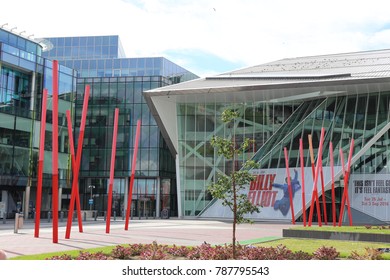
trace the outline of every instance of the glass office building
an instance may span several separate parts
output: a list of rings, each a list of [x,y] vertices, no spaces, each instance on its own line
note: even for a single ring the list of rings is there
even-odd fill
[[[47,114],[47,126],[45,140],[45,155],[42,212],[50,211],[51,197],[51,176],[52,172],[51,145],[51,122],[52,62],[42,57],[42,53],[46,45],[14,33],[0,27],[0,217],[5,216],[11,218],[16,212],[23,211],[26,217],[31,214],[35,206],[36,194],[40,120],[41,116],[42,92],[44,88],[48,89],[49,95]],[[70,187],[69,182],[70,173],[68,151],[68,136],[66,126],[65,111],[73,109],[73,100],[76,89],[76,72],[64,66],[59,66],[59,100],[60,104],[59,113],[59,175],[60,195],[62,190]]]
[[[87,119],[80,177],[80,187],[82,208],[96,210],[102,215],[107,207],[108,182],[110,169],[113,124],[115,108],[119,108],[119,122],[115,169],[115,176],[112,214],[121,215],[127,206],[127,194],[129,186],[132,159],[134,148],[134,140],[137,121],[141,120],[141,136],[136,169],[136,177],[133,190],[133,208],[132,215],[140,217],[159,217],[161,209],[168,209],[171,215],[177,215],[177,202],[175,164],[175,160],[162,136],[154,118],[143,97],[142,92],[148,90],[197,78],[193,73],[162,57],[126,58],[118,36],[90,36],[84,37],[45,38],[52,44],[52,49],[44,54],[47,58],[58,59],[61,64],[78,70],[75,123],[76,128],[80,126],[81,112],[85,86],[90,84],[91,90]],[[90,200],[94,203],[88,204]]]
[[[386,223],[390,221],[390,166],[389,162],[390,112],[390,50],[373,51],[286,59],[231,72],[145,92],[144,96],[156,117],[158,125],[164,130],[167,143],[172,146],[178,157],[177,170],[178,178],[179,216],[196,216],[212,218],[232,218],[232,212],[208,194],[206,187],[216,180],[218,172],[228,173],[236,163],[222,159],[209,144],[211,136],[218,135],[229,138],[236,137],[236,142],[246,136],[256,141],[242,156],[240,160],[254,159],[260,164],[260,168],[252,171],[257,179],[244,191],[252,203],[261,206],[260,211],[250,217],[259,220],[292,220],[285,178],[287,173],[284,149],[287,149],[290,174],[296,184],[292,194],[295,211],[295,220],[302,220],[303,213],[309,209],[315,183],[313,178],[309,148],[309,134],[312,139],[315,158],[313,162],[318,163],[320,135],[324,128],[324,148],[321,155],[323,176],[318,182],[319,200],[325,202],[321,207],[321,220],[331,221],[333,213],[332,202],[336,204],[336,216],[340,214],[342,194],[348,188],[351,211],[354,223]],[[234,128],[235,134],[231,134],[231,128],[220,122],[221,111],[228,108],[233,109],[240,114]],[[346,165],[352,144],[353,149],[351,156],[351,174],[347,185],[345,185],[343,169]],[[299,155],[300,139],[303,144],[303,165]],[[346,210],[341,220],[348,222]],[[303,181],[306,186],[306,193],[302,196]],[[331,198],[334,187],[335,199]]]

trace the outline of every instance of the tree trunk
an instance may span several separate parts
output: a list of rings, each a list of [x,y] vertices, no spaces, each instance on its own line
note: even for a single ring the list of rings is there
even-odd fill
[[[233,203],[233,241],[232,239],[233,245],[233,259],[236,259],[236,233],[237,215],[237,196],[236,192],[235,185],[233,185],[233,196],[234,194]]]

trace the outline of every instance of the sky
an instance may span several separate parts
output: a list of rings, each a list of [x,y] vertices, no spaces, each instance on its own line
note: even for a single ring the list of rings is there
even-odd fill
[[[34,38],[74,36],[119,35],[127,57],[155,57],[162,56],[176,63],[201,77],[214,75],[285,58],[316,55],[385,49],[390,48],[390,0],[329,0],[325,1],[309,0],[120,0],[13,0],[2,2],[0,6],[0,25],[15,32]]]

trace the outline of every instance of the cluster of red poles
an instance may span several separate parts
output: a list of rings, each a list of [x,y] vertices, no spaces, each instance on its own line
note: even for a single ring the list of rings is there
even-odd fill
[[[299,149],[301,170],[302,187],[302,215],[304,227],[307,223],[310,228],[312,224],[314,209],[316,209],[318,221],[318,225],[322,227],[321,212],[317,184],[319,176],[321,177],[322,205],[324,221],[326,225],[328,225],[325,196],[325,187],[322,162],[323,148],[325,131],[322,127],[321,132],[320,141],[318,151],[317,163],[315,163],[311,134],[308,138],[311,163],[313,180],[312,198],[311,199],[309,215],[307,220],[306,213],[305,188],[305,180],[304,171],[305,161],[304,163],[303,141],[300,137]],[[345,204],[347,207],[349,223],[352,227],[352,219],[351,210],[348,192],[348,185],[354,144],[354,140],[352,138],[350,145],[348,160],[346,168],[344,162],[344,155],[340,146],[340,159],[342,167],[342,172],[344,180],[344,188],[341,203],[338,223],[338,227],[342,225],[342,217],[343,219]],[[333,226],[336,226],[337,221],[336,214],[335,189],[334,164],[333,149],[333,145],[331,141],[329,144],[329,153],[331,173],[331,180],[332,216]],[[293,201],[291,181],[288,162],[288,151],[286,147],[284,149],[285,160],[287,173],[290,207],[292,218],[292,224],[295,224],[294,208]]]
[[[72,172],[73,176],[70,205],[69,204],[67,223],[65,238],[69,240],[71,231],[73,212],[76,203],[79,232],[83,232],[78,184],[84,135],[88,106],[90,91],[90,86],[86,84],[84,96],[77,153],[75,154],[73,139],[71,115],[69,109],[66,112],[71,159],[72,157]],[[53,60],[52,101],[52,210],[53,216],[52,220],[53,234],[53,243],[58,243],[58,141],[58,61]],[[40,139],[38,165],[38,173],[37,188],[36,205],[35,228],[34,237],[38,238],[39,236],[41,209],[43,172],[44,160],[44,150],[46,123],[47,99],[48,91],[44,88],[42,98],[42,109],[40,133]],[[115,108],[111,158],[109,185],[106,226],[106,233],[110,233],[110,223],[114,176],[116,148],[118,125],[119,109]],[[129,219],[131,212],[132,196],[138,147],[140,135],[141,121],[138,119],[136,132],[131,174],[128,195],[126,216],[125,223],[125,230],[128,230]]]

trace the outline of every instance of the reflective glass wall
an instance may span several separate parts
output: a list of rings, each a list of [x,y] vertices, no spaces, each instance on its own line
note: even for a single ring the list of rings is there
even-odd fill
[[[286,103],[272,104],[259,102],[257,103],[249,102],[244,104],[240,103],[226,103],[228,104],[214,103],[178,104],[178,127],[179,143],[180,179],[183,215],[190,216],[198,215],[209,203],[212,199],[211,195],[207,192],[207,188],[216,178],[217,172],[229,173],[233,166],[233,161],[227,161],[222,157],[217,155],[214,149],[210,144],[211,137],[215,135],[230,139],[234,130],[236,143],[241,143],[244,138],[252,138],[254,142],[235,164],[241,166],[240,162],[252,158],[255,153],[281,126],[293,113],[298,107],[299,103]],[[226,109],[235,109],[239,114],[239,118],[234,127],[228,127],[220,121],[221,113]]]
[[[45,140],[45,155],[42,211],[50,211],[51,196],[50,198],[51,186],[52,162],[51,156],[52,142],[51,136],[52,110],[51,94],[52,90],[52,62],[41,57],[42,46],[35,42],[6,30],[0,29],[0,175],[0,186],[2,209],[6,209],[7,216],[11,217],[18,211],[23,211],[27,215],[31,216],[35,205],[38,154],[40,138],[39,132],[40,126],[43,87],[48,89],[49,93],[46,118],[47,122]],[[69,181],[70,175],[68,149],[68,135],[66,126],[65,113],[66,109],[73,110],[73,99],[76,87],[76,71],[60,65],[59,74],[59,160],[60,191],[69,187]]]
[[[163,86],[169,83],[168,79],[156,76],[146,77],[95,78],[78,79],[76,106],[76,127],[80,126],[84,88],[88,84],[91,88],[91,96],[89,103],[80,177],[81,177],[80,189],[82,190],[81,200],[85,206],[92,195],[94,201],[93,210],[104,211],[107,206],[108,180],[110,168],[114,114],[115,108],[119,108],[119,117],[118,134],[115,167],[114,203],[113,210],[120,215],[126,208],[127,194],[132,165],[137,121],[141,120],[141,134],[137,159],[136,174],[133,190],[133,216],[149,217],[156,216],[163,207],[171,209],[171,215],[176,215],[176,198],[174,190],[175,184],[175,167],[174,160],[167,147],[162,137],[155,121],[142,95],[143,91]],[[78,139],[78,133],[74,138]]]

